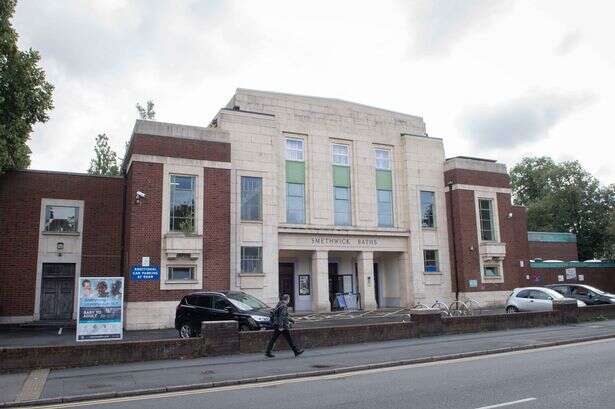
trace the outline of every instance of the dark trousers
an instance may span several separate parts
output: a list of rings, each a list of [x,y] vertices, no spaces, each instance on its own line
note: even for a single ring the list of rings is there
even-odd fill
[[[280,329],[276,328],[268,344],[267,348],[266,353],[271,353],[272,350],[276,341],[281,334],[283,335],[291,349],[296,353],[298,349],[294,343],[292,338],[288,329]]]

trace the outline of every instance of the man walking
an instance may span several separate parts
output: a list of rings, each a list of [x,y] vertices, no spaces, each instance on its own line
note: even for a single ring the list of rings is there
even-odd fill
[[[282,334],[295,355],[298,356],[302,354],[303,350],[297,348],[293,341],[289,331],[290,323],[295,321],[288,315],[288,304],[290,300],[290,296],[288,294],[284,294],[277,305],[272,312],[272,324],[274,332],[268,344],[265,355],[271,358],[275,356],[271,352],[278,337]]]

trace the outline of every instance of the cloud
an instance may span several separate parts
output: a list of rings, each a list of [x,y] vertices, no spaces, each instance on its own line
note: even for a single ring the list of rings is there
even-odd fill
[[[467,0],[459,1],[437,0],[418,0],[409,3],[408,10],[410,17],[410,31],[413,53],[430,56],[448,54],[456,43],[470,33],[482,30],[499,16],[512,8],[512,2],[508,0]]]
[[[532,143],[546,136],[551,128],[571,114],[584,108],[593,103],[597,97],[590,93],[576,93],[570,94],[542,93],[538,92],[494,105],[477,107],[466,110],[461,116],[460,125],[465,136],[477,147],[483,149],[506,149],[515,147],[519,145]]]
[[[571,31],[566,34],[561,40],[559,44],[555,48],[555,53],[559,55],[564,55],[568,54],[572,51],[581,43],[582,37],[581,32],[574,30],[576,31]]]

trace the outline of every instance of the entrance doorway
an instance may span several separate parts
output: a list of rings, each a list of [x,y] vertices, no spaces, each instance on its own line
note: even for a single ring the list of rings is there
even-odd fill
[[[40,320],[51,320],[66,321],[72,319],[74,297],[75,277],[75,263],[43,263],[41,294]]]
[[[288,294],[290,297],[289,307],[294,308],[295,304],[294,303],[294,263],[279,263],[279,295],[280,299],[283,294]]]

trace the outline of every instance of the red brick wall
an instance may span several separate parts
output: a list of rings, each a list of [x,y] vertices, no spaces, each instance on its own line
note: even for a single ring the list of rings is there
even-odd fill
[[[512,289],[518,286],[520,276],[525,275],[529,270],[529,248],[527,240],[527,217],[525,208],[511,205],[510,194],[497,193],[498,215],[500,226],[500,241],[506,243],[506,256],[503,262],[504,278],[504,283],[481,283],[481,277],[479,257],[479,241],[477,228],[474,191],[458,189],[446,193],[447,208],[449,224],[449,244],[451,256],[451,264],[455,263],[460,292],[480,291],[500,291]],[[478,288],[469,288],[469,280],[477,280]],[[455,270],[453,268],[452,291],[456,291]],[[519,262],[523,260],[523,268]],[[512,218],[507,217],[512,212]],[[453,247],[453,234],[455,242]]]
[[[525,276],[521,277],[520,286],[538,286],[550,284],[558,284],[558,275],[563,275],[566,283],[577,283],[590,285],[602,290],[615,293],[615,268],[598,268],[576,267],[577,278],[579,274],[584,275],[584,281],[578,281],[578,279],[570,280],[565,280],[565,268],[532,268],[529,274],[531,279],[527,280]]]
[[[5,173],[0,179],[0,316],[32,315],[34,310],[40,215],[42,198],[84,200],[84,223],[82,249],[82,275],[114,276],[120,274],[122,209],[124,181],[122,178],[113,178],[51,172],[18,171]]]
[[[131,302],[142,301],[166,301],[179,300],[184,295],[196,290],[161,290],[159,281],[130,281],[130,266],[140,265],[142,256],[149,256],[151,265],[160,265],[161,247],[163,165],[156,163],[133,162],[127,177],[127,235],[125,272],[126,270],[126,300]],[[204,168],[204,192],[203,279],[203,290],[228,290],[230,285],[230,169]],[[147,193],[147,198],[139,204],[134,203],[137,189]],[[161,270],[161,280],[165,280],[166,272]]]
[[[493,187],[510,188],[510,179],[508,175],[496,172],[491,172],[463,169],[452,169],[445,172],[444,179],[446,186],[451,181],[455,184],[473,185],[482,186]]]
[[[576,243],[564,243],[542,242],[529,242],[529,246],[530,258],[533,259],[539,258],[545,260],[551,260],[574,261],[578,260],[578,252]]]
[[[230,162],[230,144],[227,143],[161,136],[134,134],[129,151],[130,155],[135,154],[153,155],[191,159],[217,161]]]

